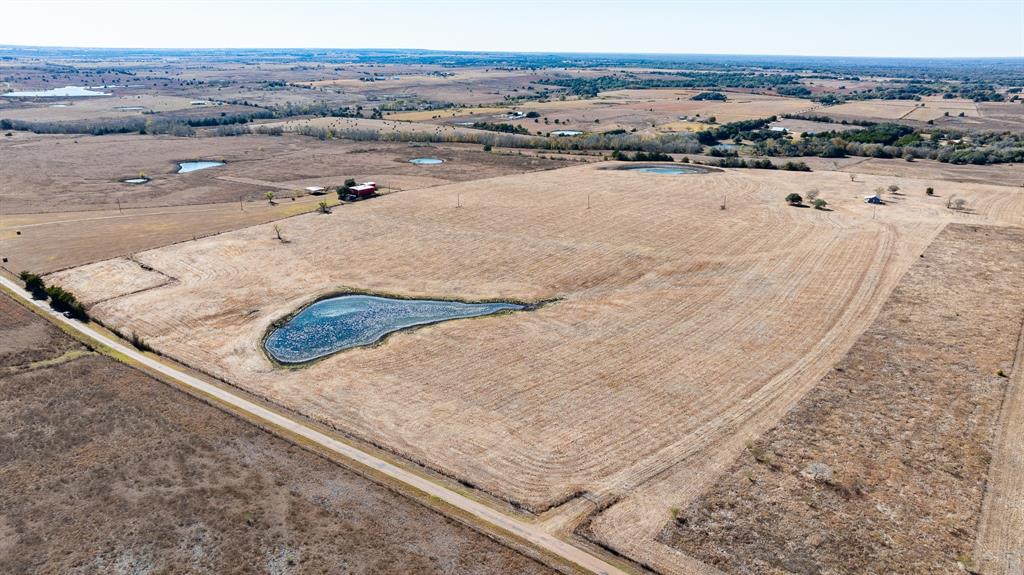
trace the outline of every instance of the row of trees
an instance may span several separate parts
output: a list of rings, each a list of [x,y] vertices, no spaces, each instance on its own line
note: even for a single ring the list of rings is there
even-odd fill
[[[23,271],[18,275],[24,283],[25,287],[31,294],[34,299],[41,300],[49,299],[51,308],[62,313],[68,313],[73,317],[82,321],[88,321],[89,317],[84,307],[73,294],[58,286],[46,286],[41,276],[27,271]]]

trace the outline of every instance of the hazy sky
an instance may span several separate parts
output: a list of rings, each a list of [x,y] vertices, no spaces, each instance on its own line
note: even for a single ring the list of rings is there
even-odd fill
[[[0,0],[0,44],[107,47],[213,47],[413,48],[510,51],[627,52],[971,57],[978,56],[1024,56],[1024,0],[748,1],[495,1],[479,0],[417,1],[410,0],[336,1],[151,1],[115,2],[93,1]]]

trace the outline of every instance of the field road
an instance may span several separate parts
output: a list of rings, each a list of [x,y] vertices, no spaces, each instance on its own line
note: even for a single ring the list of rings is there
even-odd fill
[[[135,349],[105,336],[89,325],[53,312],[45,302],[32,299],[16,282],[0,276],[0,285],[8,289],[20,300],[43,311],[45,316],[104,346],[205,396],[212,397],[233,409],[257,420],[300,437],[332,453],[373,469],[392,479],[440,500],[465,512],[485,523],[512,534],[547,553],[557,556],[589,572],[612,575],[626,575],[626,572],[588,553],[545,532],[538,526],[509,516],[377,457],[331,437],[295,420],[148,357]]]

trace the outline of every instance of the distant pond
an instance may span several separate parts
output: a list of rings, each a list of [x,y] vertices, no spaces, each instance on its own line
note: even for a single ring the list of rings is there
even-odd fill
[[[434,165],[441,164],[445,161],[437,158],[416,158],[409,161],[412,163],[418,165]]]
[[[400,330],[449,320],[483,316],[500,312],[526,309],[524,305],[504,302],[480,303],[418,299],[401,299],[357,294],[337,296],[319,301],[307,307],[281,325],[270,332],[264,343],[267,353],[277,362],[285,364],[297,364],[311,361],[350,348],[374,344],[389,334]]]
[[[177,173],[187,173],[195,171],[224,165],[224,162],[210,161],[188,161],[179,163],[179,169]]]
[[[666,165],[664,166],[627,166],[620,169],[627,171],[633,171],[646,173],[665,174],[686,174],[705,173],[705,170],[695,167],[673,166]]]
[[[2,95],[6,97],[83,97],[106,96],[112,95],[108,93],[91,90],[85,87],[77,86],[68,86],[60,88],[53,88],[48,90],[32,91],[8,92]]]

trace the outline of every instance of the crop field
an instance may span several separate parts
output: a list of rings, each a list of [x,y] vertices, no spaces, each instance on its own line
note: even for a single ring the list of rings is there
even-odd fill
[[[0,446],[0,572],[12,575],[71,573],[257,573],[334,572],[340,567],[348,572],[546,574],[552,571],[529,558],[366,479],[106,357],[94,353],[6,295],[0,296],[0,394],[3,406],[0,422],[6,438]]]
[[[588,522],[587,537],[669,573],[688,565],[656,540],[672,507],[695,495],[734,459],[746,441],[772,426],[819,381],[872,321],[901,276],[947,222],[1018,225],[1024,215],[1024,194],[1019,188],[963,183],[955,186],[970,208],[958,213],[922,193],[926,180],[828,172],[801,174],[743,169],[673,177],[616,170],[604,163],[445,185],[282,221],[283,244],[265,224],[60,272],[46,278],[95,303],[89,313],[121,331],[138,333],[160,352],[293,410],[374,443],[529,512],[552,514],[607,509]],[[262,337],[272,323],[320,296],[350,289],[420,297],[549,301],[534,311],[451,322],[395,334],[379,346],[349,350],[297,370],[275,367],[261,350]],[[830,203],[831,212],[789,207],[782,197],[814,188]],[[886,196],[887,206],[867,206],[861,197],[894,182],[907,191]]]

